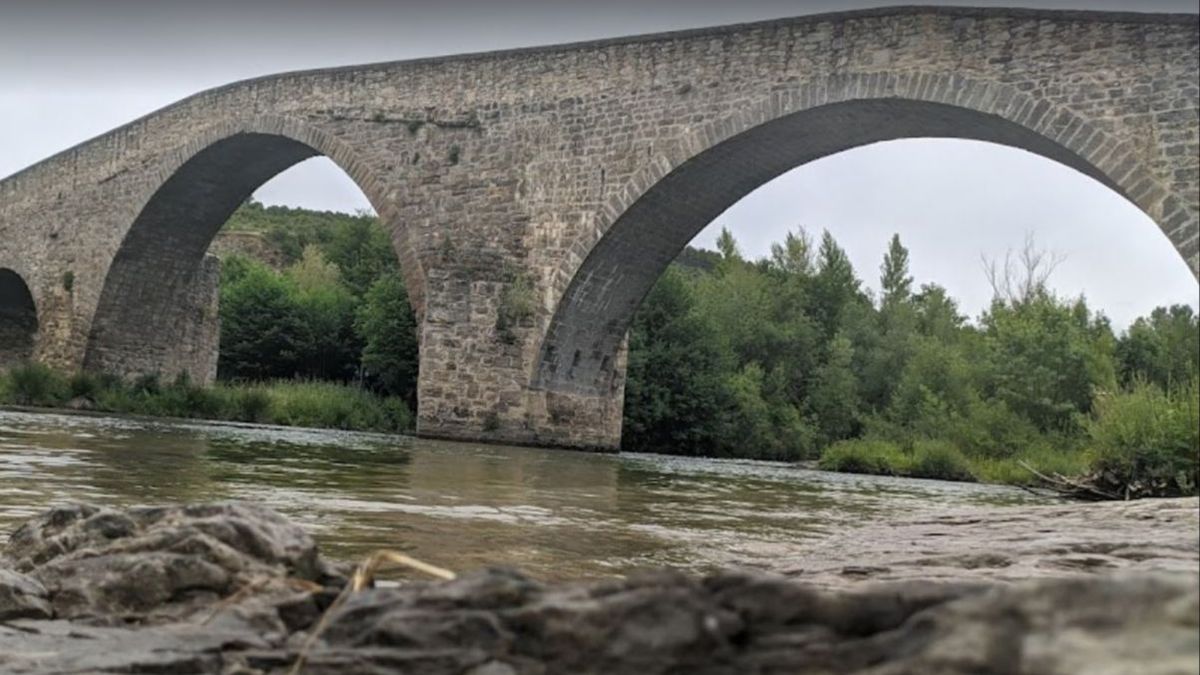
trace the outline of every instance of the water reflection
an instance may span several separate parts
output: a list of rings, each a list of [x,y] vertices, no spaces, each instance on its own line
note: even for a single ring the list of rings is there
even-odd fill
[[[428,441],[384,435],[227,425],[171,424],[118,419],[0,412],[0,532],[53,503],[79,499],[116,505],[237,498],[266,503],[303,523],[315,533],[327,554],[351,560],[379,547],[398,548],[436,564],[460,570],[491,564],[517,565],[545,578],[616,575],[640,566],[669,564],[698,570],[723,565],[777,567],[828,532],[883,517],[897,509],[918,510],[933,504],[1029,501],[1036,498],[1015,490],[937,482],[840,475],[806,471],[785,464],[640,455],[618,456]]]

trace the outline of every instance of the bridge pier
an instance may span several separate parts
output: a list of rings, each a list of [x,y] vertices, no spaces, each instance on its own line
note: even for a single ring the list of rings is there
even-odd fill
[[[541,388],[531,382],[549,313],[530,307],[513,315],[513,292],[537,293],[535,288],[523,286],[532,275],[511,272],[520,264],[514,260],[503,260],[504,252],[477,250],[473,253],[438,261],[439,267],[429,271],[421,332],[417,436],[520,445],[564,447],[600,451],[617,451],[620,443],[625,364],[625,346],[612,359],[618,373],[605,389],[588,392]],[[491,264],[478,264],[479,257],[493,260]]]

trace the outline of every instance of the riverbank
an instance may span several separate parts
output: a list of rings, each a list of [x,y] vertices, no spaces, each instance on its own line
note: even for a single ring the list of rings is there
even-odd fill
[[[142,377],[130,382],[108,376],[79,373],[69,377],[33,363],[0,373],[0,405],[64,412],[74,411],[112,413],[150,417],[255,423],[284,426],[398,433],[411,432],[415,426],[412,412],[404,400],[393,397],[382,397],[358,387],[330,382],[284,380],[260,383],[217,383],[210,387],[201,387],[184,378],[164,382],[155,377]]]
[[[1196,495],[1200,481],[1200,386],[1196,382],[1167,392],[1147,384],[1101,397],[1087,426],[1087,444],[1062,438],[1057,444],[1046,440],[993,452],[969,452],[944,439],[915,437],[900,441],[870,437],[840,441],[822,449],[816,464],[826,471],[1035,487],[1048,485],[1048,477],[1061,477],[1062,482],[1085,486],[1080,492],[1088,498],[1174,497]],[[181,377],[167,384],[152,376],[126,381],[109,376],[78,373],[69,377],[35,363],[0,373],[0,404],[23,410],[103,412],[159,418],[255,423],[293,427],[411,434],[415,427],[414,416],[406,401],[393,397],[381,397],[359,387],[329,382],[279,381],[260,383],[218,383],[211,387],[200,387]],[[675,454],[690,455],[695,448],[680,446]],[[751,447],[747,459],[759,458]]]
[[[942,548],[973,557],[930,570],[958,568],[966,574],[931,574],[886,582],[848,570],[878,558],[838,544],[812,554],[827,568],[841,567],[836,584],[822,583],[822,573],[771,574],[727,569],[698,577],[666,570],[633,574],[617,581],[544,583],[513,570],[466,570],[452,581],[427,580],[416,574],[394,587],[347,590],[349,570],[322,557],[307,532],[272,511],[248,504],[226,503],[118,510],[82,505],[55,507],[14,530],[0,552],[0,672],[25,674],[165,672],[261,674],[289,672],[303,658],[301,672],[346,674],[406,671],[451,675],[727,673],[975,673],[1193,673],[1200,655],[1195,616],[1200,600],[1194,545],[1196,500],[1164,500],[1115,509],[1113,504],[1030,508],[1026,524],[1040,523],[1040,539],[1061,544],[1084,518],[1140,523],[1150,542],[1191,542],[1191,569],[1160,568],[1133,554],[1124,575],[1096,565],[1039,567],[1039,579],[989,576],[978,562],[985,553],[1013,555],[1001,537],[986,546],[964,539]],[[983,515],[982,529],[1003,522]],[[925,558],[915,537],[911,557]],[[1120,552],[1123,539],[1109,538]]]

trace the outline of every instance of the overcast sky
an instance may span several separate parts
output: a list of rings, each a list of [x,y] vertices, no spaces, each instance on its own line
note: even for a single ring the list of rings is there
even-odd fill
[[[255,0],[197,2],[136,0],[0,1],[0,177],[190,94],[235,80],[282,71],[490,50],[713,25],[889,4],[856,0],[706,2],[627,0],[499,0],[467,2]],[[845,247],[861,275],[873,286],[887,238],[897,231],[910,249],[917,282],[935,281],[948,287],[972,316],[991,298],[980,257],[1001,257],[1032,231],[1040,244],[1065,256],[1052,281],[1063,295],[1083,294],[1121,326],[1159,304],[1184,302],[1197,306],[1197,284],[1186,266],[1147,216],[1110,190],[1068,168],[1015,149],[968,141],[921,139],[878,144],[814,161],[772,181],[733,207],[697,238],[697,244],[710,246],[720,225],[730,227],[748,256],[760,256],[790,228],[830,229]],[[326,159],[301,163],[259,190],[264,202],[348,211],[369,207],[355,185]],[[1197,13],[1197,0],[927,1],[923,3]]]

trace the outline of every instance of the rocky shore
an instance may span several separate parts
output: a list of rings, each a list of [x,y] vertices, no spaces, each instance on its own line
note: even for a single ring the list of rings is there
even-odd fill
[[[350,570],[322,559],[308,533],[276,513],[244,502],[117,510],[76,504],[50,510],[14,531],[0,550],[0,674],[157,673],[242,675],[291,672],[301,657],[303,673],[419,673],[425,675],[683,674],[988,673],[1060,674],[1195,673],[1200,669],[1200,590],[1196,562],[1196,499],[1128,505],[1043,507],[1020,526],[1011,512],[916,520],[897,536],[830,541],[784,574],[728,570],[697,577],[660,569],[616,580],[547,585],[505,568],[469,572],[451,581],[412,581],[393,587],[346,591]],[[1105,537],[1105,521],[1142,521],[1142,529],[1108,528],[1126,534]]]

